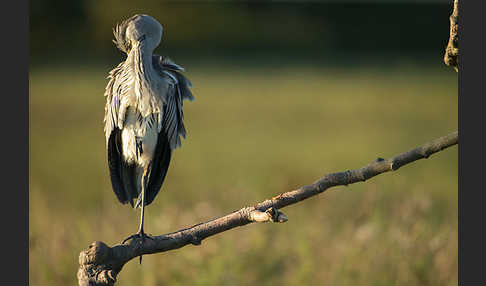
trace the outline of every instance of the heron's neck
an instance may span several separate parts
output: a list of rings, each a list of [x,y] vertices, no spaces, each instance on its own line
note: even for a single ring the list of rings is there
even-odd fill
[[[134,47],[130,53],[135,75],[135,86],[136,84],[135,92],[138,102],[143,105],[145,101],[143,99],[144,95],[154,94],[152,91],[154,82],[153,75],[154,73],[152,63],[152,50],[145,48],[147,47],[141,46],[143,47]]]
[[[139,71],[146,74],[149,71],[146,69],[152,69],[152,59],[153,51],[145,46],[141,46],[143,47],[137,47],[133,49],[130,53],[132,56],[132,60],[135,66],[135,70]]]

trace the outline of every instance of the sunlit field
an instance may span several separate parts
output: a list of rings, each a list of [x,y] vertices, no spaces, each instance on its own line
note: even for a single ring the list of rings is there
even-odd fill
[[[184,102],[185,122],[188,135],[181,148],[175,151],[165,183],[155,202],[146,208],[145,231],[156,236],[212,219],[286,191],[311,183],[327,173],[359,168],[380,157],[387,158],[406,151],[457,129],[457,73],[443,65],[435,68],[410,67],[343,69],[292,66],[276,69],[269,68],[189,67],[186,73],[193,83],[194,102]],[[118,277],[118,285],[457,285],[458,248],[457,145],[429,157],[406,166],[395,172],[382,174],[366,182],[332,188],[318,196],[283,209],[289,221],[283,224],[252,224],[208,238],[202,244],[160,254],[144,256],[142,266],[136,258],[126,265]],[[30,76],[30,189],[29,212],[29,279],[31,285],[77,285],[78,254],[96,239],[112,245],[138,230],[140,212],[118,202],[111,188],[103,133],[104,91],[107,73],[113,67],[100,65],[87,68],[32,68]]]

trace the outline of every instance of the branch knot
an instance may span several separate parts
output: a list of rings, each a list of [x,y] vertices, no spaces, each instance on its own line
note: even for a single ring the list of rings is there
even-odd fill
[[[288,218],[281,212],[277,209],[273,207],[269,207],[265,212],[263,212],[257,209],[254,210],[249,213],[248,219],[253,222],[267,222],[269,221],[278,223],[282,223],[288,221]]]

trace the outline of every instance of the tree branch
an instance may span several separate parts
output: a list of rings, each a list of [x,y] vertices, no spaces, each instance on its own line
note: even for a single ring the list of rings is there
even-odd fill
[[[454,0],[453,11],[450,17],[450,37],[445,51],[444,60],[445,64],[454,68],[457,73],[459,64],[458,54],[459,56],[459,50],[458,45],[459,41],[458,36],[458,0]]]
[[[291,205],[323,192],[329,188],[335,186],[352,184],[358,182],[363,182],[377,175],[390,171],[394,171],[405,165],[420,159],[427,158],[433,154],[451,146],[458,144],[458,130],[448,135],[437,139],[409,151],[388,159],[379,158],[366,166],[359,169],[329,174],[310,184],[293,191],[289,191],[250,207],[246,207],[222,217],[168,234],[158,236],[142,241],[138,239],[131,240],[129,244],[122,244],[109,247],[104,243],[99,241],[93,242],[87,250],[81,252],[79,258],[78,281],[79,285],[114,285],[117,276],[126,262],[138,256],[162,252],[180,248],[189,244],[200,245],[203,239],[228,230],[254,222],[283,222],[287,221],[287,217],[277,209]]]

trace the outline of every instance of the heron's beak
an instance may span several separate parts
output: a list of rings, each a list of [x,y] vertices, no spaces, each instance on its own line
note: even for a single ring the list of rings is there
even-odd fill
[[[137,39],[139,41],[137,42],[141,42],[145,40],[146,36],[145,34],[141,36]]]
[[[146,35],[143,35],[138,38],[138,39],[131,42],[130,52],[133,49],[141,49],[143,47],[146,37]]]

